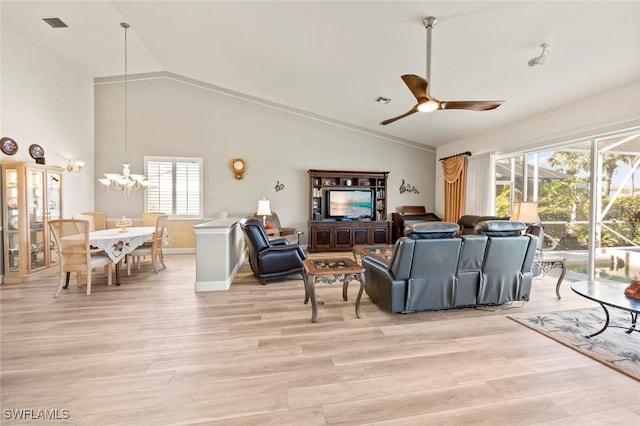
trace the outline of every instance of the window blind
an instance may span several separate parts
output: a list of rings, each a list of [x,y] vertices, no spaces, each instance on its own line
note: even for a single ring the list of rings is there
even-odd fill
[[[202,158],[149,157],[145,157],[145,172],[150,184],[147,190],[145,205],[146,211],[156,211],[169,214],[173,218],[202,218]]]

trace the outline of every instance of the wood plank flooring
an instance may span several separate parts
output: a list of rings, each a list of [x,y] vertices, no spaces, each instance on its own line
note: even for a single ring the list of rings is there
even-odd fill
[[[506,315],[524,312],[544,312],[595,306],[572,292],[568,281],[563,284],[561,301],[555,298],[555,273],[535,280],[531,301],[504,309],[463,309],[403,315],[383,313],[364,294],[361,320],[355,317],[354,304],[358,283],[352,283],[348,302],[342,302],[340,285],[319,284],[318,323],[310,323],[311,307],[303,304],[304,288],[301,279],[294,278],[261,286],[245,263],[228,292],[194,293],[195,255],[168,255],[167,268],[156,275],[148,262],[130,278],[123,274],[121,287],[108,287],[101,272],[95,272],[91,297],[73,284],[54,300],[57,278],[53,276],[25,284],[0,286],[1,372],[1,424],[42,424],[42,420],[16,420],[14,410],[32,410],[32,418],[41,410],[68,410],[69,417],[55,423],[79,425],[442,425],[640,425],[640,383],[508,319]]]

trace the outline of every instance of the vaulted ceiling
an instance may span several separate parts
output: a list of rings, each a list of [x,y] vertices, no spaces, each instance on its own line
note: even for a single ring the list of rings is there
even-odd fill
[[[265,1],[106,1],[1,1],[2,24],[84,68],[96,78],[123,74],[124,38],[120,22],[129,22],[129,74],[167,71],[354,127],[436,147],[475,133],[486,131],[640,79],[640,1],[561,1],[551,2],[529,1],[444,1],[440,2],[356,1],[285,2]],[[431,95],[442,100],[505,100],[504,104],[494,111],[441,111],[414,114],[387,126],[380,126],[379,121],[407,112],[416,102],[399,76],[406,74],[426,75],[426,31],[422,21],[428,15],[439,18],[432,35]],[[550,45],[545,65],[529,67],[528,60],[540,54],[542,42]],[[41,18],[59,17],[70,27],[52,30]],[[374,102],[380,96],[392,99],[388,105]]]

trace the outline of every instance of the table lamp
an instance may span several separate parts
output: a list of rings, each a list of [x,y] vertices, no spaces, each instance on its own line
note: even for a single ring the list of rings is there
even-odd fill
[[[270,208],[270,201],[265,198],[261,199],[263,200],[259,200],[256,214],[259,216],[263,216],[263,224],[266,228],[266,216],[270,216],[272,214]]]
[[[511,221],[516,221],[521,222],[527,224],[533,224],[540,223],[541,221],[537,211],[538,209],[538,202],[515,202],[514,205],[514,209],[512,214],[510,218]]]

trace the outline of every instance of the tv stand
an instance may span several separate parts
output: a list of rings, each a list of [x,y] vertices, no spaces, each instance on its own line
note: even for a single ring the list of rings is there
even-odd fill
[[[388,172],[346,171],[316,170],[308,170],[309,178],[309,218],[308,222],[309,236],[308,250],[312,252],[327,251],[351,251],[354,245],[391,244],[391,222],[387,220],[387,213],[386,192]],[[337,220],[329,217],[326,192],[331,189],[356,189],[371,190],[373,195],[373,208],[372,217],[360,218],[346,217]]]

